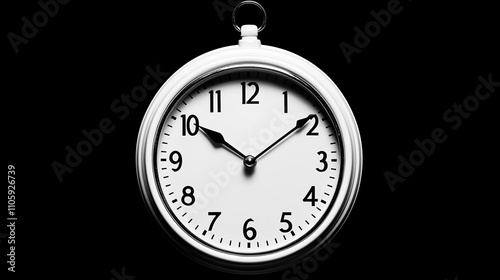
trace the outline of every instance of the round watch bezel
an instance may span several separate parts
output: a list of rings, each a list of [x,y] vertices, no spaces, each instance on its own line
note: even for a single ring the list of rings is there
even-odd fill
[[[349,106],[336,86],[323,72],[301,57],[280,49],[266,46],[255,48],[245,48],[234,46],[212,51],[193,60],[177,71],[160,89],[151,104],[144,118],[138,138],[136,160],[138,178],[144,200],[153,216],[163,230],[180,250],[196,260],[216,269],[239,273],[260,273],[281,269],[305,257],[329,240],[340,228],[350,212],[358,191],[362,165],[361,142],[358,129]],[[187,232],[170,211],[161,194],[156,173],[156,146],[157,136],[165,117],[174,104],[188,91],[202,82],[229,71],[235,71],[239,69],[249,69],[272,72],[286,77],[296,82],[316,96],[335,125],[342,152],[342,169],[338,184],[340,191],[337,203],[330,205],[328,212],[309,234],[298,242],[272,252],[251,255],[226,252],[204,244]]]

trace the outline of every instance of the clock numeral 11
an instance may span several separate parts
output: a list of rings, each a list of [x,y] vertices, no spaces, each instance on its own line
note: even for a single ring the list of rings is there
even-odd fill
[[[216,106],[217,108],[217,112],[220,113],[221,111],[221,92],[220,90],[216,90],[214,93],[214,90],[210,90],[209,92],[210,98],[210,113],[214,113],[215,109]],[[217,99],[215,103],[214,98],[214,97]]]

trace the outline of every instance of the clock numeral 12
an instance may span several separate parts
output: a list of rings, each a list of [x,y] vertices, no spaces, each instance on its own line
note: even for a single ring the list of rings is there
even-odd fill
[[[253,99],[257,96],[257,95],[259,92],[259,86],[257,83],[253,82],[248,83],[248,87],[253,86],[255,87],[255,90],[252,96],[247,100],[246,97],[246,86],[247,86],[246,82],[243,82],[241,83],[242,87],[242,104],[259,104],[259,101]]]
[[[221,111],[221,92],[220,90],[216,90],[214,93],[214,90],[210,90],[209,92],[210,96],[210,113],[213,113],[215,109],[214,110],[215,106],[214,97],[215,96],[217,100],[216,105],[217,103],[217,112],[220,113]]]

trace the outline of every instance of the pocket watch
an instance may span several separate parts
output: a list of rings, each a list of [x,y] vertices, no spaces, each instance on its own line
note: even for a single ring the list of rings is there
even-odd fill
[[[257,34],[265,27],[266,15],[262,6],[252,1],[243,1],[233,10],[233,23],[242,36],[237,45],[220,48],[201,55],[184,65],[165,82],[152,101],[144,117],[139,133],[136,152],[137,174],[142,196],[154,219],[178,249],[197,261],[216,269],[237,273],[262,273],[282,269],[306,257],[330,240],[346,220],[357,195],[362,171],[362,148],[357,124],[349,106],[339,89],[324,72],[307,60],[286,50],[261,44]],[[264,14],[262,26],[244,25],[240,28],[235,22],[235,11],[246,3],[258,6]]]

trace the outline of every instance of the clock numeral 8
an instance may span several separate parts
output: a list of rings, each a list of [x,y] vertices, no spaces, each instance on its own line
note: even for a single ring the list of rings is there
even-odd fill
[[[189,186],[185,186],[182,191],[183,195],[181,199],[182,203],[186,206],[190,206],[194,204],[195,200],[193,187]]]

